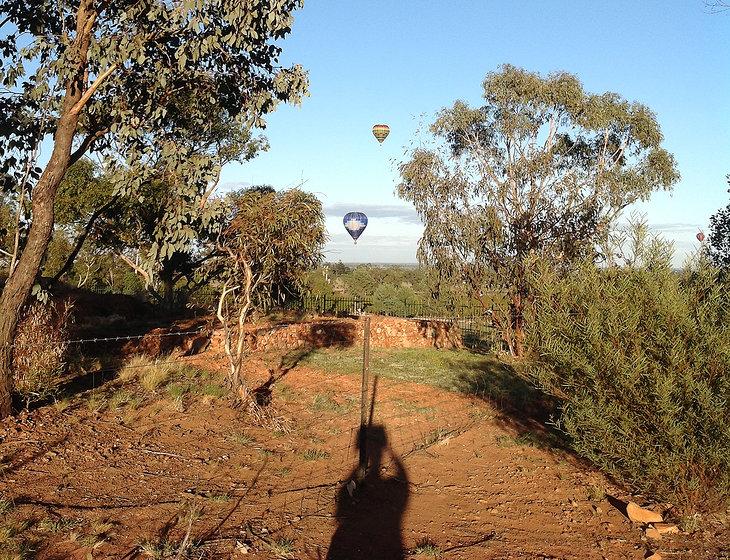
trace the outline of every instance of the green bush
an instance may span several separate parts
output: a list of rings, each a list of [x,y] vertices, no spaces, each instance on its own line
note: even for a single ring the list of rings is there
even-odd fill
[[[561,273],[539,266],[534,279],[536,299],[529,337],[536,361],[530,373],[541,388],[561,400],[555,423],[571,438],[575,450],[617,479],[655,498],[668,500],[684,509],[710,509],[728,504],[730,490],[730,289],[718,281],[717,272],[700,259],[679,272],[671,268],[671,251],[657,241],[640,244],[634,260],[629,265],[601,267],[586,262]]]

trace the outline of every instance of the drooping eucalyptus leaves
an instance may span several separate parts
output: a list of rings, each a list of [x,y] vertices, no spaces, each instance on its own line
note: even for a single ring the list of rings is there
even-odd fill
[[[669,189],[679,178],[673,156],[660,146],[663,138],[656,117],[646,106],[626,101],[616,93],[588,94],[575,76],[562,72],[545,77],[508,65],[486,76],[483,85],[484,106],[474,108],[461,101],[441,111],[430,129],[430,144],[413,149],[400,168],[401,180],[396,193],[414,205],[426,228],[417,253],[421,261],[436,266],[445,282],[466,284],[472,296],[487,303],[485,294],[498,288],[503,296],[493,315],[511,352],[520,356],[524,350],[524,308],[530,297],[524,270],[531,256],[548,257],[558,264],[593,252],[596,243],[623,208],[635,201],[644,200],[656,189]]]

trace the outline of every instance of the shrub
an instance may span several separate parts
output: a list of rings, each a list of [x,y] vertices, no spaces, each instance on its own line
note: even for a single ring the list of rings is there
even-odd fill
[[[46,304],[39,302],[34,302],[27,307],[20,320],[15,335],[13,353],[14,389],[27,407],[34,402],[45,400],[55,394],[58,377],[64,371],[69,343],[69,327],[72,320],[72,305],[68,302],[53,302]]]
[[[730,495],[730,292],[717,278],[717,272],[700,258],[679,273],[671,268],[671,251],[659,242],[641,242],[630,265],[600,268],[590,263],[577,265],[563,274],[542,266],[534,279],[536,298],[530,340],[537,364],[530,371],[541,388],[560,399],[557,425],[568,434],[576,451],[618,479],[655,498],[670,500],[681,508],[714,508],[728,502]]]

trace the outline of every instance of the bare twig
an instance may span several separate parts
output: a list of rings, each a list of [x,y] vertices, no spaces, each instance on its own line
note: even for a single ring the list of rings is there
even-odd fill
[[[26,168],[20,184],[20,190],[15,222],[15,231],[13,251],[10,264],[8,276],[12,276],[18,262],[20,239],[20,219],[25,199],[25,193],[27,181],[31,170],[37,159],[40,143],[37,139],[31,156],[27,159]]]
[[[164,452],[149,450],[142,449],[141,452],[153,455],[163,456],[170,457],[185,459],[187,459],[187,458],[181,455],[167,452]]]

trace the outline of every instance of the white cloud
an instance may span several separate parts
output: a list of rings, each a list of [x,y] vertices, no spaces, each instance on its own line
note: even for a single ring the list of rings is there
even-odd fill
[[[340,203],[325,205],[324,211],[327,216],[340,218],[350,211],[359,211],[365,213],[370,218],[393,218],[409,224],[422,224],[416,212],[412,207],[403,205]]]

